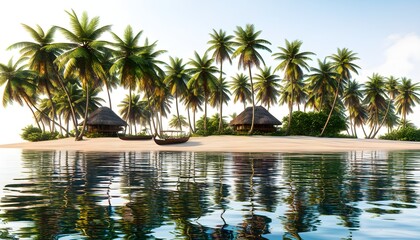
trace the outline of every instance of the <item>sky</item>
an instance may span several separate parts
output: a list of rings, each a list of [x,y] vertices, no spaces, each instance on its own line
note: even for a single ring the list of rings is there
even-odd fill
[[[121,37],[127,25],[131,25],[134,31],[143,31],[142,40],[157,41],[157,49],[167,50],[160,60],[168,62],[169,56],[183,58],[185,63],[194,56],[194,50],[202,55],[208,47],[209,35],[212,31],[221,29],[233,35],[237,26],[243,27],[247,24],[253,24],[256,30],[261,31],[260,37],[271,42],[270,48],[272,53],[262,52],[266,65],[275,68],[278,63],[270,54],[279,52],[278,47],[284,45],[285,40],[302,40],[302,51],[310,51],[316,54],[308,65],[316,66],[316,59],[323,60],[326,56],[336,53],[338,48],[347,48],[358,54],[360,59],[357,63],[361,68],[358,75],[354,74],[353,78],[364,83],[374,72],[386,76],[406,77],[420,83],[420,16],[417,12],[420,8],[420,1],[412,0],[385,0],[377,1],[355,0],[351,1],[341,0],[332,1],[328,0],[216,0],[210,1],[188,0],[122,0],[118,1],[76,0],[44,0],[32,1],[14,0],[2,5],[0,12],[0,62],[6,64],[12,56],[15,62],[20,56],[16,51],[8,51],[7,47],[16,42],[32,40],[22,27],[22,23],[34,27],[38,24],[45,30],[54,25],[70,28],[67,12],[73,10],[80,16],[85,10],[90,18],[100,16],[100,25],[112,25],[112,31]],[[23,142],[20,138],[21,129],[30,124],[34,124],[31,113],[27,107],[15,104],[4,107],[0,105],[0,144],[4,143]],[[243,69],[238,69],[238,63],[235,59],[230,67],[226,62],[224,68],[228,79]],[[280,120],[289,113],[284,106],[270,108],[270,112]],[[231,101],[225,115],[242,112],[242,104],[235,104]],[[416,107],[414,114],[407,116],[416,126],[420,126],[420,107]],[[113,92],[113,102],[117,105],[128,91],[120,89]],[[2,99],[4,89],[0,86],[0,98]],[[111,40],[110,35],[105,33],[104,39]],[[64,41],[58,32],[56,38]],[[284,73],[276,72],[281,78]],[[209,114],[216,113],[212,109]]]

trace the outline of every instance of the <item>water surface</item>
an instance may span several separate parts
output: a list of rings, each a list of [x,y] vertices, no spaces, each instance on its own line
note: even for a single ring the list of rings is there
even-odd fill
[[[0,183],[0,238],[19,239],[419,239],[420,233],[419,195],[420,191],[420,152],[358,152],[326,154],[236,153],[150,152],[122,152],[118,153],[57,151],[36,151],[0,149],[1,158]]]

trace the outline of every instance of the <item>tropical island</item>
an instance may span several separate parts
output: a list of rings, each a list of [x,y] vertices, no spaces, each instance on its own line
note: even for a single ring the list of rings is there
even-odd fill
[[[378,138],[381,128],[389,131],[380,139],[420,141],[420,130],[407,120],[407,115],[413,112],[413,107],[420,102],[419,85],[407,77],[383,76],[379,73],[373,73],[363,85],[352,77],[362,68],[357,64],[358,54],[347,48],[338,48],[337,52],[320,59],[315,59],[316,53],[302,50],[303,42],[298,40],[287,40],[272,53],[271,42],[259,36],[263,33],[251,24],[238,26],[231,35],[222,30],[211,30],[207,50],[203,55],[196,52],[188,61],[171,55],[168,62],[163,60],[162,55],[167,52],[158,48],[157,42],[151,42],[146,38],[141,45],[142,31],[135,32],[129,24],[121,35],[113,32],[110,25],[100,25],[99,17],[89,18],[85,11],[79,16],[74,10],[66,11],[70,21],[70,27],[54,26],[46,30],[38,26],[22,25],[32,38],[31,42],[24,40],[11,45],[9,49],[20,50],[18,61],[0,65],[0,85],[4,87],[3,106],[13,103],[27,106],[33,115],[35,126],[26,126],[22,135],[29,141],[49,140],[71,136],[80,141],[85,137],[104,137],[93,132],[86,132],[89,115],[100,107],[104,100],[97,95],[105,91],[112,110],[112,89],[123,88],[128,92],[125,98],[119,105],[119,113],[127,124],[125,131],[131,135],[145,134],[158,135],[165,129],[162,123],[169,117],[169,126],[198,136],[219,135],[251,135],[290,136],[303,135],[315,137]],[[288,116],[281,120],[282,125],[267,132],[261,132],[255,128],[255,111],[261,105],[268,110],[276,104],[288,106]],[[227,122],[224,107],[232,101],[244,104],[244,110],[250,105],[251,122],[244,127],[235,128]],[[262,52],[271,53],[278,65],[266,67]],[[238,71],[229,77],[224,71],[225,64],[232,64],[237,61]],[[54,37],[58,32],[68,42],[57,42]],[[208,107],[218,110],[218,114],[208,116]],[[113,40],[104,39],[104,34],[110,34]],[[179,113],[184,106],[187,118]],[[196,115],[201,112],[203,116],[196,121]],[[358,128],[363,132],[363,136],[358,135]],[[309,65],[313,59],[316,65]]]

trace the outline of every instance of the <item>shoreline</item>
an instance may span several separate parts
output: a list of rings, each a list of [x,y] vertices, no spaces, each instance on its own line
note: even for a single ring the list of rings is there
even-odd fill
[[[75,141],[74,138],[68,138],[48,141],[36,142],[28,142],[0,145],[0,148],[15,148],[27,150],[66,150],[88,152],[110,152],[133,151],[141,152],[152,151],[174,151],[197,152],[256,152],[260,153],[264,152],[297,153],[329,153],[361,151],[386,151],[409,150],[420,150],[420,142],[390,141],[391,140],[368,139],[334,138],[327,138],[300,136],[239,136],[223,135],[221,136],[195,137],[191,137],[187,143],[161,146],[156,144],[153,140],[147,140],[125,141],[118,138],[96,138],[90,139],[86,138],[81,141]]]

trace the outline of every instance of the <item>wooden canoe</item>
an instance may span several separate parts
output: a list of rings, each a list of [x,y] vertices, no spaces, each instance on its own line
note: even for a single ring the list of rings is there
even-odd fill
[[[187,136],[185,137],[169,138],[163,139],[155,137],[153,138],[156,144],[161,145],[178,144],[187,142],[189,140],[190,136]]]
[[[118,135],[118,137],[122,140],[149,140],[153,138],[153,136],[149,135]]]

